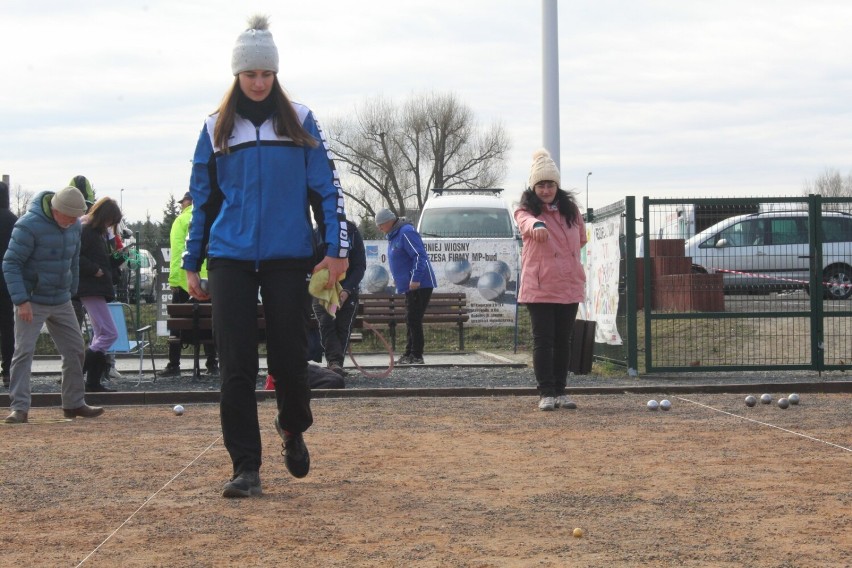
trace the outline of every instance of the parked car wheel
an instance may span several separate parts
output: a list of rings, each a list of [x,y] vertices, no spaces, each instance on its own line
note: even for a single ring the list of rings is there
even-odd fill
[[[844,300],[849,299],[852,294],[852,267],[841,264],[835,264],[825,269],[823,276],[824,280],[827,284],[824,289],[824,298],[831,300]]]

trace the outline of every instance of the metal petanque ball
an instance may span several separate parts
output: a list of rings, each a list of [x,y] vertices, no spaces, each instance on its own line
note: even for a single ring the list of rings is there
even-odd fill
[[[479,277],[477,284],[477,287],[480,294],[484,299],[491,301],[497,300],[506,290],[506,281],[502,275],[494,272],[488,272]]]
[[[462,259],[445,263],[444,272],[448,280],[454,284],[462,284],[470,278],[472,270],[471,264],[468,260]]]
[[[671,409],[672,405],[672,403],[667,399],[663,399],[665,400],[660,401],[660,407],[663,411],[667,411]]]
[[[787,398],[780,398],[777,402],[777,406],[782,409],[787,409],[789,406],[789,402]]]
[[[494,272],[503,276],[506,283],[510,282],[512,278],[512,274],[511,270],[506,262],[502,261],[490,261],[486,263],[486,264],[482,272],[485,273]]]
[[[647,406],[648,410],[653,411],[654,411],[658,410],[659,406],[659,404],[656,400],[652,399],[647,402]]]
[[[756,405],[757,401],[756,397],[750,395],[745,398],[745,404],[749,407],[753,407]]]
[[[793,405],[798,405],[800,401],[800,398],[798,394],[794,393],[791,393],[787,398],[790,404]]]
[[[760,400],[762,404],[769,404],[772,402],[772,398],[770,394],[766,393],[761,395]]]

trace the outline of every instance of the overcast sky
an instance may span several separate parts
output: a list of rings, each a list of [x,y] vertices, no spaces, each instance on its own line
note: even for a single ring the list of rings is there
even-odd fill
[[[178,198],[188,188],[190,160],[204,117],[214,110],[231,82],[230,57],[234,42],[252,12],[268,13],[280,56],[280,79],[292,98],[311,107],[321,121],[350,111],[378,94],[399,102],[416,92],[452,92],[469,105],[482,123],[502,122],[513,142],[505,183],[509,200],[517,199],[527,179],[532,152],[542,145],[541,0],[429,0],[389,1],[313,0],[309,2],[208,0],[1,0],[0,5],[0,65],[5,86],[0,92],[0,171],[25,190],[60,189],[75,173],[89,176],[99,194],[121,199],[129,220],[160,219],[170,193]],[[848,0],[692,0],[578,0],[559,4],[561,155],[563,187],[576,189],[584,206],[588,171],[591,206],[598,208],[628,196],[679,197],[799,196],[805,183],[832,167],[845,174],[852,172],[852,6]]]

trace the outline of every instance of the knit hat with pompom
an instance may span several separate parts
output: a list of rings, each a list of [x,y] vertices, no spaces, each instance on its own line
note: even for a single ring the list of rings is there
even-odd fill
[[[237,40],[232,53],[232,71],[235,76],[244,71],[257,70],[267,70],[277,73],[279,69],[279,58],[278,51],[269,28],[269,20],[267,16],[261,15],[255,15],[248,19],[248,28],[238,36]]]
[[[544,181],[552,181],[556,182],[557,186],[561,187],[560,172],[550,154],[547,150],[542,148],[534,152],[532,165],[528,185],[529,188],[533,188],[535,184]]]

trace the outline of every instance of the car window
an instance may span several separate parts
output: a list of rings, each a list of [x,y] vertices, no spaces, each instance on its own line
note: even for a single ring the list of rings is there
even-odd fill
[[[699,248],[710,248],[715,247],[717,243],[723,239],[726,241],[726,246],[731,247],[753,246],[756,244],[761,244],[765,238],[764,220],[749,219],[732,225],[724,229],[714,236],[701,244]]]
[[[768,234],[768,238],[766,244],[777,245],[808,244],[808,234],[806,220],[803,216],[796,218],[775,218],[768,220],[771,224],[771,229]]]
[[[462,237],[481,238],[513,238],[512,220],[507,210],[491,208],[471,208],[457,209],[435,208],[423,211],[420,221],[420,232],[423,237],[431,237],[456,238]]]
[[[824,242],[830,243],[852,241],[852,218],[840,217],[823,217],[822,222],[823,236]]]

